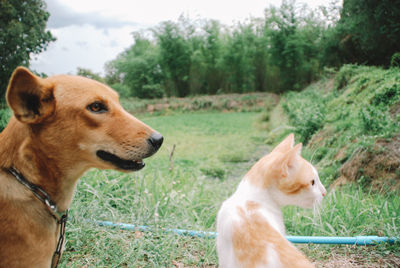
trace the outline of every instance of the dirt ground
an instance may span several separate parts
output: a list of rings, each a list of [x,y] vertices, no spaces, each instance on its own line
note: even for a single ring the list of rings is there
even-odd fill
[[[389,250],[386,245],[368,246],[344,245],[314,245],[316,244],[305,245],[295,244],[295,246],[311,259],[317,268],[354,268],[352,267],[361,268],[372,268],[383,267],[385,268],[400,267],[400,252],[395,255],[393,249]]]
[[[389,254],[385,256],[377,255],[370,251],[368,258],[364,254],[350,253],[345,254],[339,253],[332,253],[328,260],[316,261],[314,263],[317,267],[326,268],[337,268],[341,267],[346,268],[360,267],[364,268],[387,267],[400,267],[400,257],[392,254]]]
[[[389,140],[381,139],[377,140],[372,150],[364,150],[357,153],[343,165],[340,171],[341,177],[337,180],[341,182],[352,181],[356,181],[363,177],[375,190],[380,191],[400,191],[400,133]]]

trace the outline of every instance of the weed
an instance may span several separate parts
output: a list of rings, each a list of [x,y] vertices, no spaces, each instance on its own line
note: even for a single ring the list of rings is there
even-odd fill
[[[224,154],[219,157],[219,159],[223,162],[238,163],[242,162],[246,162],[250,159],[249,158],[246,153],[242,152],[231,152],[228,154]],[[264,140],[258,140],[259,144],[260,143]],[[253,137],[252,140],[254,140]]]
[[[397,103],[400,97],[400,84],[397,83],[384,87],[384,89],[377,93],[373,98],[371,104],[376,106],[381,105],[385,106]]]
[[[334,88],[337,90],[339,90],[347,86],[351,79],[357,71],[359,67],[356,65],[344,65],[340,70],[335,77],[334,84]]]
[[[292,92],[286,95],[285,100],[282,105],[283,108],[288,115],[291,125],[295,126],[295,131],[299,136],[300,140],[305,144],[311,139],[312,135],[322,128],[324,124],[326,111],[325,106],[325,99],[315,90],[308,90],[300,93]]]
[[[396,124],[392,120],[388,114],[372,106],[367,106],[359,111],[359,115],[361,122],[362,130],[371,135],[375,135],[379,134],[386,137],[390,137],[396,129]]]
[[[226,175],[226,170],[218,166],[208,166],[206,167],[200,167],[201,172],[205,174],[204,175],[211,177],[212,177],[220,179],[224,179]]]

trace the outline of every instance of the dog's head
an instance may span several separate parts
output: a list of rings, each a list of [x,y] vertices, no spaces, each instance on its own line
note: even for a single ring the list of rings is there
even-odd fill
[[[28,126],[34,146],[38,150],[44,151],[48,159],[60,159],[60,161],[68,161],[73,165],[78,163],[85,168],[95,167],[102,169],[116,169],[124,171],[135,171],[144,167],[143,159],[152,155],[159,149],[163,141],[163,137],[157,132],[125,111],[120,104],[118,94],[110,88],[96,81],[82,77],[65,75],[49,77],[45,79],[38,77],[25,68],[19,67],[13,72],[6,94],[7,101],[18,121]]]

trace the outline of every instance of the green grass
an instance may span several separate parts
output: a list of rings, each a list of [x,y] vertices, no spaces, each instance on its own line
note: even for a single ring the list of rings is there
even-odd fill
[[[351,183],[330,192],[316,215],[294,207],[286,208],[284,212],[288,233],[302,235],[354,236],[361,235],[400,236],[400,225],[399,168],[381,167],[378,174],[363,175],[372,163],[367,162],[369,158],[356,158],[366,151],[383,159],[383,164],[393,161],[396,154],[395,148],[375,146],[377,141],[394,142],[400,133],[400,116],[397,111],[400,101],[400,77],[398,68],[386,70],[374,67],[346,65],[332,78],[328,78],[311,85],[301,92],[290,92],[284,95],[279,104],[269,112],[267,125],[269,130],[267,141],[272,144],[277,143],[290,132],[294,132],[297,140],[307,145],[302,154],[315,165],[325,186],[330,186],[341,174],[342,164],[362,163]],[[355,255],[358,263],[358,256],[369,264],[388,267],[400,265],[399,243],[393,246],[387,245],[380,245],[372,255],[376,259],[366,258],[364,252],[375,251],[351,247],[325,246],[306,246],[304,251],[315,259],[325,260],[337,253],[344,256]],[[379,264],[377,260],[383,258],[390,260]],[[395,262],[390,263],[392,256],[397,256]],[[336,266],[348,265],[343,263]],[[386,176],[390,179],[378,176]]]
[[[162,228],[177,228],[214,231],[216,214],[222,201],[230,195],[249,166],[248,161],[254,158],[252,154],[260,147],[265,148],[261,141],[265,139],[266,133],[255,128],[258,113],[203,113],[199,114],[183,114],[167,116],[143,117],[142,120],[163,134],[166,140],[160,151],[153,157],[147,160],[145,169],[136,173],[125,174],[114,171],[106,171],[92,170],[80,180],[71,209],[72,221],[68,223],[66,249],[62,262],[69,267],[91,266],[102,267],[171,267],[173,262],[182,263],[191,266],[199,266],[207,264],[217,264],[215,242],[211,239],[192,238],[163,233]],[[86,219],[108,220],[150,226],[154,232],[144,234],[99,227],[90,223]],[[173,156],[173,170],[170,170],[170,154],[174,143],[176,147]]]
[[[71,209],[71,220],[67,226],[67,238],[66,249],[63,255],[62,264],[69,267],[170,267],[179,264],[192,267],[211,266],[218,265],[214,239],[186,237],[163,233],[162,228],[178,228],[209,231],[215,231],[215,218],[222,201],[226,199],[235,189],[240,180],[254,161],[268,151],[264,143],[268,133],[256,127],[259,113],[192,113],[166,116],[143,116],[139,118],[165,135],[165,143],[157,154],[146,161],[146,167],[140,172],[126,174],[113,171],[91,170],[80,180]],[[400,197],[396,195],[378,195],[369,193],[357,187],[348,187],[336,192],[330,192],[321,207],[319,214],[313,215],[312,211],[289,207],[284,210],[288,235],[377,235],[400,236]],[[151,226],[153,232],[135,232],[97,226],[89,220],[105,220]],[[332,247],[309,246],[303,249],[313,259],[325,259],[330,257]],[[399,253],[398,247],[386,246],[376,254]],[[170,154],[174,143],[176,147],[173,156],[173,170],[170,170]],[[363,248],[356,248],[350,252],[360,252]]]
[[[279,106],[270,112],[271,121],[284,122],[284,127],[280,124],[269,123],[270,135],[268,140],[272,143],[276,143],[290,132],[294,132],[297,139],[307,145],[305,152],[318,167],[324,177],[331,177],[326,183],[331,184],[339,175],[339,169],[345,162],[361,152],[377,150],[374,146],[377,140],[389,140],[400,133],[400,115],[396,111],[395,107],[400,105],[400,77],[398,68],[386,70],[380,68],[351,65],[345,65],[332,80],[321,81],[310,86],[301,92],[291,92],[283,96]],[[363,180],[361,170],[356,178]],[[379,190],[386,191],[385,185]],[[371,179],[365,177],[364,182]]]

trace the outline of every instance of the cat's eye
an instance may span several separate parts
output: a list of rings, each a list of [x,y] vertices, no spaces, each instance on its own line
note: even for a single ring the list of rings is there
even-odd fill
[[[312,180],[311,184],[312,184],[313,187],[315,183],[315,180]]]
[[[108,111],[107,107],[104,103],[97,101],[88,105],[87,108],[90,111],[94,113],[104,113]]]

